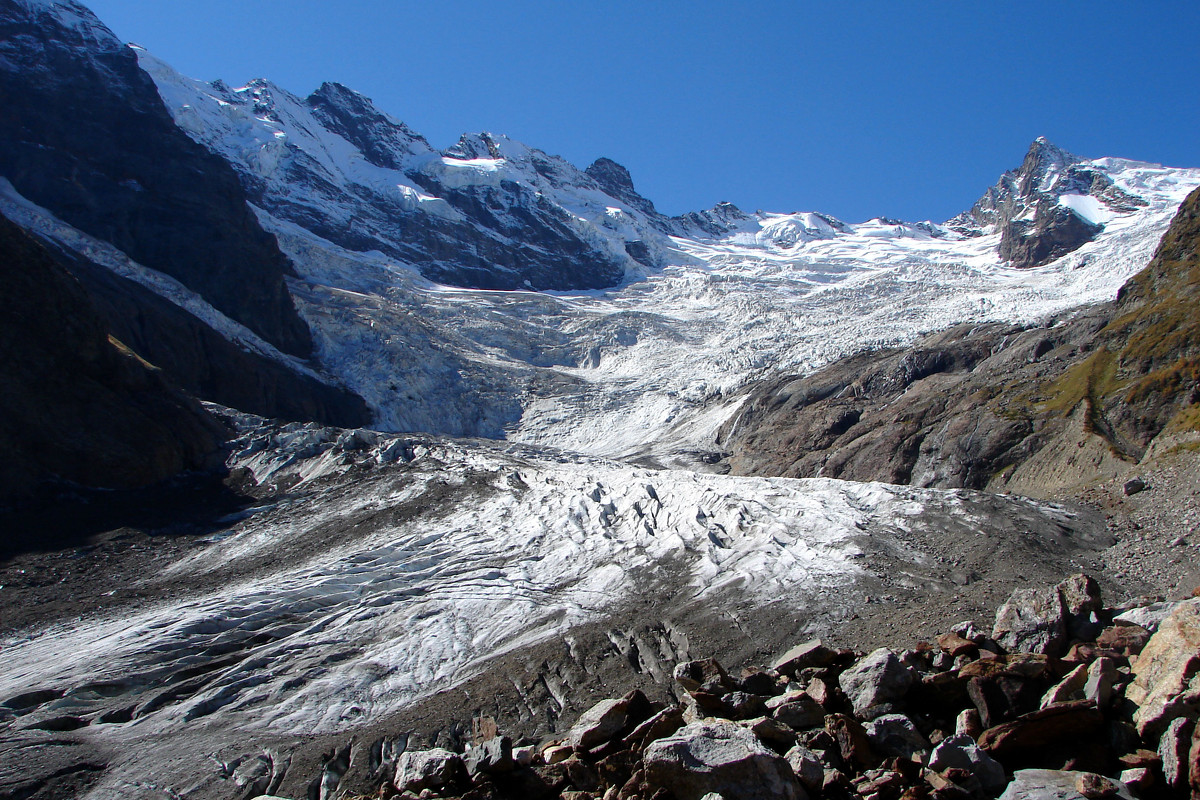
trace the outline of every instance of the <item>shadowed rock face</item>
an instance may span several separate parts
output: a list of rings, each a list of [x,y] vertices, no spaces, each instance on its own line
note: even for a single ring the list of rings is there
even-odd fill
[[[309,331],[296,312],[283,279],[292,269],[272,238],[260,228],[229,165],[187,137],[173,122],[149,77],[139,68],[134,53],[118,41],[89,11],[75,3],[30,3],[0,0],[0,172],[22,195],[85,232],[115,245],[136,261],[177,278],[217,308],[285,351],[306,358],[312,347]]]
[[[48,251],[10,221],[0,216],[0,360],[4,367],[3,390],[0,394],[0,448],[5,454],[0,463],[0,505],[23,499],[45,481],[62,480],[103,488],[131,488],[153,484],[183,470],[204,467],[225,434],[223,428],[193,401],[166,383],[160,373],[110,335],[80,285],[59,265]]]
[[[269,358],[244,350],[189,313],[134,282],[79,258],[64,264],[87,290],[92,304],[118,339],[163,371],[178,386],[194,396],[262,416],[291,421],[312,421],[352,428],[370,425],[372,416],[363,399],[341,386],[328,384],[292,370]]]

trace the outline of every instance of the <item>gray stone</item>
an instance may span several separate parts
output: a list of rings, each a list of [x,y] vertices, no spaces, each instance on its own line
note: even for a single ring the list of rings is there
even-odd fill
[[[895,653],[885,648],[879,648],[842,673],[839,679],[841,688],[851,703],[855,712],[860,713],[873,706],[900,700],[914,682],[913,672],[903,665]]]
[[[1066,609],[1061,595],[1057,588],[1044,589],[1016,589],[997,613],[992,635],[996,642],[1010,652],[1036,653],[1050,655],[1060,655],[1067,644]]]
[[[1088,674],[1086,683],[1083,690],[1084,697],[1093,701],[1102,710],[1107,709],[1111,702],[1114,684],[1117,678],[1117,670],[1114,661],[1107,657],[1099,657],[1088,666]]]
[[[1013,780],[1000,796],[999,800],[1093,800],[1080,793],[1077,787],[1081,776],[1091,774],[1082,772],[1038,769],[1016,770]],[[1134,800],[1128,789],[1117,781],[1108,781],[1112,784],[1113,798],[1119,797],[1123,800]]]
[[[461,758],[453,752],[440,748],[435,748],[430,750],[405,752],[399,758],[393,783],[398,790],[419,793],[425,789],[438,790],[451,786],[461,777],[465,775],[465,768]]]
[[[817,639],[803,643],[792,648],[773,663],[772,668],[780,673],[793,676],[801,670],[811,667],[823,667],[829,665],[836,657],[836,653],[822,644],[821,640]]]
[[[619,735],[625,730],[627,724],[629,701],[623,698],[602,700],[581,715],[566,737],[565,743],[573,747],[586,750],[604,743]]]
[[[966,769],[975,775],[985,790],[992,794],[1003,788],[1007,782],[1003,766],[978,746],[972,737],[965,735],[956,735],[942,740],[934,749],[930,756],[929,767],[937,772],[950,768]]]
[[[1180,604],[1176,601],[1155,602],[1149,605],[1131,609],[1114,617],[1114,623],[1123,623],[1140,626],[1153,633],[1157,630],[1159,626],[1174,610]]]
[[[761,744],[751,732],[731,721],[693,722],[671,736],[654,742],[647,747],[644,758],[647,781],[652,785],[666,788],[680,800],[699,800],[709,793],[718,793],[727,800],[805,800],[806,796],[788,762]]]
[[[820,704],[805,695],[801,694],[788,702],[779,705],[772,710],[772,716],[777,720],[796,730],[806,729],[823,725],[826,711]]]
[[[888,714],[871,721],[864,726],[868,737],[876,753],[886,757],[910,758],[917,753],[928,753],[931,746],[927,738],[918,731],[912,720],[906,716],[898,714]]]
[[[817,792],[821,789],[824,779],[824,767],[818,754],[798,744],[786,753],[785,758],[803,787],[811,792]]]
[[[1189,763],[1188,759],[1194,722],[1181,717],[1173,720],[1166,728],[1160,739],[1158,750],[1165,783],[1174,789],[1186,788],[1188,781]]]
[[[513,756],[511,739],[506,736],[496,736],[468,750],[463,760],[470,774],[494,774],[512,771],[516,765]]]
[[[1140,478],[1132,478],[1124,483],[1123,487],[1124,495],[1129,496],[1142,492],[1147,488],[1147,484]]]

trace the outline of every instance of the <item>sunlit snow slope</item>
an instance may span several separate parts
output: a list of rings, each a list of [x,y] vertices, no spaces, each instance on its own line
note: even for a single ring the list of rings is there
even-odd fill
[[[439,153],[396,120],[374,147],[391,143],[388,169],[313,116],[310,105],[260,81],[241,91],[190,81],[145,53],[141,56],[180,125],[264,187],[260,218],[277,236],[304,279],[291,287],[317,338],[321,361],[375,408],[379,428],[501,438],[611,457],[648,457],[660,463],[690,463],[710,449],[715,428],[732,413],[746,383],[777,371],[806,372],[863,347],[900,344],[928,331],[965,321],[1032,321],[1080,304],[1105,300],[1147,261],[1180,200],[1200,181],[1200,172],[1115,159],[1084,162],[1145,206],[1116,211],[1102,200],[1065,189],[1057,202],[1105,228],[1096,240],[1040,269],[1007,268],[997,255],[1000,233],[992,229],[970,238],[943,226],[877,219],[852,226],[821,214],[725,214],[706,230],[681,218],[664,219],[648,204],[614,198],[567,163],[501,137],[465,137],[456,148],[490,142],[492,158],[463,159]],[[628,279],[617,289],[570,293],[488,292],[457,289],[428,282],[410,265],[379,250],[353,252],[332,244],[293,210],[297,203],[334,219],[352,214],[364,197],[386,192],[432,218],[458,212],[412,185],[412,176],[431,175],[456,187],[505,181],[526,186],[570,216],[576,229],[615,254],[632,240],[645,243],[659,267],[631,265]],[[314,192],[295,177],[312,163],[339,192]],[[1055,184],[1053,163],[1039,178],[1038,189]]]

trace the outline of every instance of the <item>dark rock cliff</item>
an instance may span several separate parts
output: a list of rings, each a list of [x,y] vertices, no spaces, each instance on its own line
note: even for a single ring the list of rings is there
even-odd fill
[[[64,270],[52,253],[14,224],[0,216],[0,369],[3,373],[0,408],[0,505],[22,500],[47,481],[69,481],[88,486],[108,488],[133,488],[155,483],[183,470],[207,467],[225,434],[221,425],[109,332],[78,281]]]
[[[260,228],[229,165],[186,136],[173,122],[149,77],[139,68],[135,54],[116,39],[88,10],[73,2],[37,3],[0,0],[0,151],[0,172],[20,193],[81,230],[115,245],[136,261],[175,277],[227,314],[285,351],[306,358],[311,352],[310,332],[295,310],[283,279],[292,269],[273,238]]]

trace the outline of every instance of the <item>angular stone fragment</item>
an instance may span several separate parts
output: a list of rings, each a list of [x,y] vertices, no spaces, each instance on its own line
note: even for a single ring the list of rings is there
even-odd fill
[[[1084,697],[1093,702],[1102,710],[1107,709],[1112,701],[1113,688],[1117,678],[1116,665],[1112,659],[1105,657],[1099,657],[1088,666],[1087,680],[1083,690]]]
[[[506,736],[496,736],[472,748],[465,754],[464,761],[469,773],[473,775],[482,773],[493,774],[508,772],[515,768],[516,764],[513,757],[511,739]]]
[[[1090,774],[1072,771],[1037,769],[1024,769],[1015,772],[1012,781],[1001,795],[999,800],[1095,800],[1080,793],[1078,781],[1081,775]],[[1126,787],[1111,781],[1113,792],[1110,797],[1126,800],[1135,800]]]
[[[640,750],[651,742],[665,737],[674,733],[685,725],[683,710],[676,706],[664,709],[640,724],[629,734],[625,737],[625,741],[633,748]]]
[[[651,785],[665,788],[681,800],[699,800],[707,794],[715,792],[727,800],[803,800],[803,790],[787,762],[761,744],[751,732],[734,723],[717,721],[691,723],[671,736],[654,742],[647,747],[644,757],[646,778]]]
[[[1200,599],[1191,599],[1181,603],[1162,624],[1143,649],[1133,670],[1134,681],[1126,687],[1126,698],[1138,706],[1133,721],[1143,736],[1161,731],[1174,718],[1184,716],[1195,718],[1200,712]]]
[[[861,769],[872,768],[879,762],[873,750],[864,728],[855,718],[842,714],[831,714],[825,720],[825,730],[836,741],[840,755],[844,761]]]
[[[440,748],[421,751],[407,751],[399,757],[393,782],[398,790],[419,793],[426,789],[437,791],[452,786],[466,778],[466,771],[460,756],[450,751]]]
[[[1003,759],[1012,754],[1026,753],[1057,745],[1076,737],[1082,737],[1094,733],[1103,722],[1103,717],[1093,703],[1087,700],[1060,704],[1026,714],[1015,720],[985,730],[979,739],[979,746],[997,758]]]
[[[992,635],[997,642],[1009,652],[1061,655],[1067,643],[1067,610],[1057,587],[1048,589],[1016,589],[997,613]]]
[[[1138,625],[1123,624],[1110,627],[1101,632],[1096,640],[1097,646],[1103,650],[1108,650],[1128,655],[1136,655],[1140,653],[1151,637],[1151,633],[1146,629]]]
[[[752,732],[764,744],[779,753],[785,753],[795,746],[797,741],[796,733],[789,726],[769,717],[759,717],[759,718],[740,721],[739,724]]]
[[[879,648],[842,673],[839,679],[840,686],[856,713],[860,713],[873,706],[900,700],[915,681],[913,672],[903,664],[894,652],[885,648]]]
[[[1152,633],[1157,631],[1159,626],[1174,610],[1178,604],[1177,600],[1153,603],[1149,605],[1131,609],[1119,614],[1113,618],[1114,624],[1136,625]]]
[[[972,737],[964,735],[956,735],[942,740],[930,755],[928,764],[931,769],[941,771],[951,768],[964,769],[974,774],[987,793],[994,794],[1004,787],[1007,782],[1003,766],[977,745]]]
[[[906,716],[898,714],[888,714],[877,718],[864,726],[865,731],[875,753],[884,757],[901,758],[910,758],[918,753],[927,753],[931,746],[927,738],[919,732],[911,719]]]
[[[795,730],[800,730],[819,726],[824,723],[825,709],[813,700],[805,695],[801,695],[788,702],[780,705],[772,710],[772,717]]]
[[[804,788],[811,792],[816,792],[821,789],[824,779],[824,768],[818,754],[798,744],[786,753],[785,758],[788,763]]]
[[[1084,699],[1083,692],[1088,680],[1089,672],[1088,666],[1081,664],[1065,676],[1061,681],[1046,692],[1041,701],[1040,707],[1045,708],[1058,703]]]
[[[813,667],[825,667],[832,663],[837,656],[836,652],[825,646],[817,639],[803,643],[792,648],[776,660],[772,666],[774,670],[785,675],[794,676],[803,669]]]
[[[955,633],[952,632],[939,635],[937,638],[938,646],[952,657],[957,657],[961,655],[970,655],[976,653],[978,649],[978,644]]]
[[[565,743],[577,749],[588,750],[627,733],[638,723],[650,716],[651,706],[644,694],[638,690],[634,690],[622,698],[602,700],[581,715],[566,737]]]
[[[1160,738],[1158,750],[1162,773],[1166,784],[1173,789],[1182,790],[1188,786],[1188,759],[1191,746],[1192,734],[1195,727],[1194,721],[1180,717],[1173,720],[1168,725]]]
[[[962,710],[956,719],[955,736],[969,736],[973,739],[977,738],[982,732],[983,728],[981,721],[980,715],[977,709],[972,708]]]

